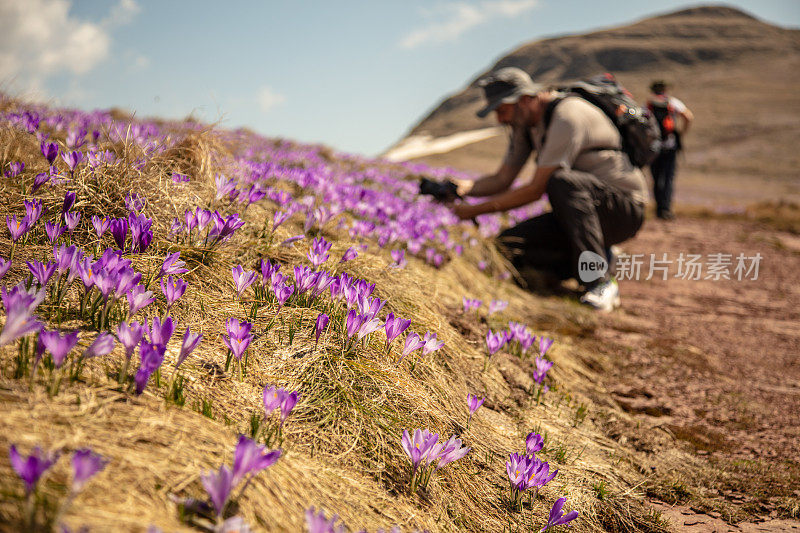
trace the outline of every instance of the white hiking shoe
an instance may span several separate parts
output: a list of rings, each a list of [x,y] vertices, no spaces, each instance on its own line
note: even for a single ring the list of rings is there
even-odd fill
[[[614,277],[609,280],[601,283],[586,292],[580,299],[581,303],[592,307],[600,311],[609,312],[620,306],[620,300],[618,284]]]

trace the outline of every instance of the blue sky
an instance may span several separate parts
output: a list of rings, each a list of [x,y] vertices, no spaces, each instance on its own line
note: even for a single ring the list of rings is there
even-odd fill
[[[597,2],[589,0],[373,1],[307,1],[255,2],[116,0],[0,0],[0,90],[57,104],[86,109],[120,107],[134,111],[141,117],[183,118],[190,114],[225,127],[247,126],[262,134],[327,144],[343,151],[374,155],[393,144],[446,94],[456,91],[502,55],[526,41],[618,25],[696,4],[678,0]],[[745,0],[727,2],[769,22],[790,27],[800,27],[800,3],[796,0]]]

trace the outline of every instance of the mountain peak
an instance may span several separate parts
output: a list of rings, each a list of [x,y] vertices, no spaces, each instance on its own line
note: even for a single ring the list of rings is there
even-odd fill
[[[784,28],[766,23],[740,10],[724,5],[705,5],[650,17],[628,24],[585,33],[541,39],[523,44],[499,60],[470,82],[464,90],[444,100],[411,131],[410,135],[429,134],[435,137],[486,127],[486,122],[473,117],[482,102],[482,94],[476,83],[485,73],[499,68],[511,66],[523,69],[537,81],[547,84],[557,84],[605,72],[662,77],[678,70],[701,69],[711,65],[734,64],[746,58],[762,56],[766,59],[793,56],[800,52],[800,30]]]

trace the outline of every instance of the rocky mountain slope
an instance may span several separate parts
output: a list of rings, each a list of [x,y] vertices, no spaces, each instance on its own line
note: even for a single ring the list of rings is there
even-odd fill
[[[544,39],[523,44],[487,68],[485,72],[508,66],[521,67],[539,81],[556,84],[609,70],[640,100],[646,99],[648,85],[653,78],[663,78],[674,84],[673,94],[682,99],[696,114],[695,126],[687,139],[684,180],[678,199],[690,203],[708,203],[710,195],[726,205],[748,203],[754,199],[800,197],[796,177],[799,160],[794,148],[800,141],[800,53],[800,31],[771,25],[731,7],[711,6],[693,8],[642,20],[625,26],[583,34]],[[462,90],[444,99],[385,155],[395,159],[411,159],[479,172],[494,170],[506,145],[502,129],[487,130],[496,125],[492,116],[481,120],[474,115],[484,101],[477,83],[481,73]],[[712,195],[707,194],[708,185],[726,183]],[[463,132],[474,132],[462,142],[458,142]],[[416,149],[402,151],[412,143]]]

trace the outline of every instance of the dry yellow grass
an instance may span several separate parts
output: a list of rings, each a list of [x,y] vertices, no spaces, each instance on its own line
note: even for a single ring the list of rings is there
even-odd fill
[[[576,352],[570,338],[592,324],[592,316],[566,300],[534,296],[477,270],[474,264],[479,257],[500,269],[502,261],[487,241],[437,270],[412,257],[406,270],[390,269],[388,251],[372,248],[337,269],[376,284],[376,295],[388,301],[386,309],[412,319],[411,331],[435,331],[446,347],[418,361],[412,372],[408,360],[397,366],[398,342],[387,356],[380,333],[355,357],[344,355],[338,339],[329,334],[314,348],[311,331],[317,312],[337,309],[319,300],[310,307],[284,307],[281,320],[251,345],[249,370],[243,382],[222,371],[226,355],[221,337],[227,317],[244,318],[250,306],[237,301],[231,285],[231,266],[239,264],[252,269],[261,256],[290,265],[305,264],[306,246],[272,248],[256,236],[272,209],[255,204],[242,215],[248,224],[229,242],[210,253],[165,239],[171,220],[189,206],[213,206],[213,176],[249,139],[207,131],[186,133],[177,126],[171,134],[180,141],[137,171],[131,163],[143,155],[132,141],[107,146],[121,157],[120,163],[102,168],[93,177],[85,168],[68,187],[78,192],[78,208],[86,219],[93,214],[123,214],[123,196],[132,189],[147,198],[146,214],[154,219],[155,238],[148,252],[132,257],[137,271],[151,273],[169,252],[180,250],[187,263],[189,290],[170,312],[177,322],[176,337],[188,326],[204,335],[202,344],[180,369],[186,379],[184,408],[165,402],[166,378],[137,398],[115,384],[123,356],[120,345],[110,356],[89,361],[79,382],[65,385],[56,397],[47,396],[44,384],[13,379],[14,345],[0,350],[0,404],[3,412],[0,436],[0,529],[15,531],[23,528],[24,491],[4,452],[15,443],[26,453],[35,445],[68,451],[87,446],[111,460],[65,513],[62,521],[74,528],[85,525],[93,531],[144,531],[151,523],[167,531],[193,530],[180,516],[175,498],[204,497],[199,474],[230,462],[238,433],[247,433],[251,413],[260,412],[263,387],[272,383],[301,393],[301,400],[285,427],[284,455],[275,466],[260,474],[238,502],[239,513],[258,531],[304,531],[304,510],[312,505],[340,515],[352,530],[399,527],[435,531],[531,531],[540,529],[555,498],[568,496],[567,508],[581,511],[574,531],[661,531],[667,527],[641,504],[650,464],[669,465],[686,461],[666,432],[638,430],[630,418],[608,402],[590,401],[597,372],[585,364],[592,358]],[[487,327],[498,328],[509,320],[527,322],[537,333],[555,337],[553,388],[537,406],[530,395],[532,362],[502,353],[484,370],[484,335]],[[460,433],[471,454],[435,474],[428,492],[413,494],[408,489],[409,462],[400,448],[401,430],[421,427],[449,436]],[[522,513],[510,510],[503,499],[508,490],[504,464],[509,452],[523,450],[525,435],[533,429],[547,433],[548,443],[543,455],[560,473]],[[5,127],[0,130],[0,166],[16,159],[31,163],[22,176],[28,184],[37,171],[38,147],[27,135]],[[52,520],[70,478],[66,457],[42,482],[43,511],[38,521]],[[462,295],[509,300],[509,309],[484,323],[460,313]],[[22,199],[18,179],[2,181],[0,216],[21,211]],[[50,246],[21,246],[5,284],[17,283],[27,272],[22,260],[44,255]],[[353,242],[332,224],[324,229],[336,259]],[[467,393],[486,393],[487,400],[465,433]],[[646,453],[611,435],[646,434],[652,447]],[[59,205],[65,190],[61,185],[38,194],[51,209]],[[256,332],[271,322],[275,309],[264,307],[253,324]],[[173,170],[191,175],[193,181],[180,187],[169,179]],[[84,230],[74,240],[93,251],[96,238]],[[290,223],[278,230],[277,242],[300,231]],[[289,323],[304,319],[291,345],[287,345]],[[198,412],[203,401],[212,403],[213,420]],[[173,364],[178,352],[173,339],[164,366]],[[10,243],[5,233],[0,241],[0,255],[8,257]],[[63,327],[85,327],[79,320],[68,318]],[[155,306],[163,312],[166,303],[160,295]],[[579,405],[588,405],[588,415],[581,419]]]

